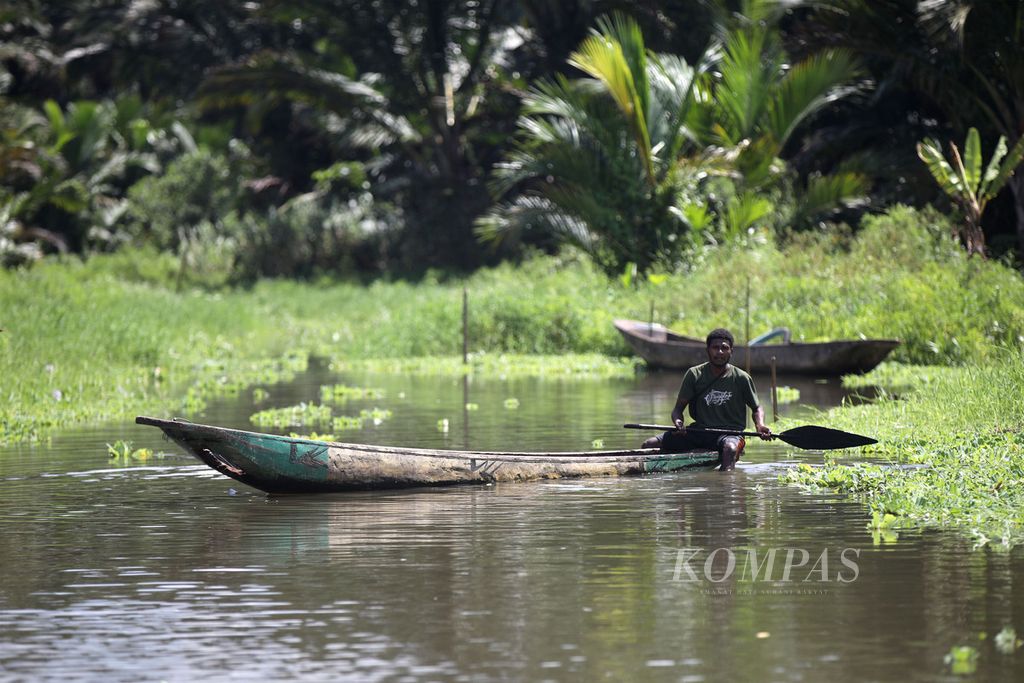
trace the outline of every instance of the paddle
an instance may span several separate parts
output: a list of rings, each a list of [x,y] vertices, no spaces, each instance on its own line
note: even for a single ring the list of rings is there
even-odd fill
[[[839,449],[867,445],[877,443],[873,438],[829,428],[811,425],[793,428],[771,436],[797,448],[819,450]],[[687,431],[733,435],[752,436],[759,436],[758,432],[753,432],[706,428],[687,428]],[[627,423],[622,427],[632,429],[669,430],[676,430],[674,426],[649,424]]]

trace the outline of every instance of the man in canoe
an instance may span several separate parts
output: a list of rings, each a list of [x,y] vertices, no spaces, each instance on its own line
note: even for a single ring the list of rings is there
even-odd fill
[[[644,441],[643,448],[659,447],[663,452],[680,452],[692,450],[718,450],[720,457],[720,471],[731,471],[743,451],[746,442],[740,434],[746,425],[745,407],[749,407],[756,430],[765,441],[771,439],[771,432],[764,422],[764,411],[759,402],[751,375],[730,364],[734,338],[728,330],[719,328],[709,333],[706,339],[708,362],[689,368],[685,373],[671,417],[676,428]],[[736,430],[736,435],[700,431],[701,429]],[[684,410],[688,407],[694,422],[687,427],[684,421]]]

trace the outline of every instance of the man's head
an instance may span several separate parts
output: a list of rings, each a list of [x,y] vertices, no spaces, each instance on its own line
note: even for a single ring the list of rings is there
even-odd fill
[[[706,339],[707,350],[709,362],[713,365],[719,367],[724,367],[730,361],[734,340],[732,334],[727,330],[723,328],[717,328],[709,333]]]
[[[734,339],[732,334],[727,329],[721,328],[716,328],[709,333],[706,339],[706,345],[710,348],[714,340],[725,340],[731,348],[734,344]]]

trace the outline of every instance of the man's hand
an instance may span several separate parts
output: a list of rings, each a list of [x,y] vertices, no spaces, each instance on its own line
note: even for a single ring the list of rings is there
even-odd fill
[[[762,440],[770,440],[774,438],[771,431],[765,424],[760,424],[755,427],[759,435]]]
[[[685,434],[686,430],[685,423],[683,419],[679,418],[674,420],[674,423],[677,431],[681,434]]]

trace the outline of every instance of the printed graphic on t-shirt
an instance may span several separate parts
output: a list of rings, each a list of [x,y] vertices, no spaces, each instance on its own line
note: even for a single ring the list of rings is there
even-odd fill
[[[732,398],[732,392],[713,390],[706,394],[705,400],[707,406],[718,406],[726,404]]]

